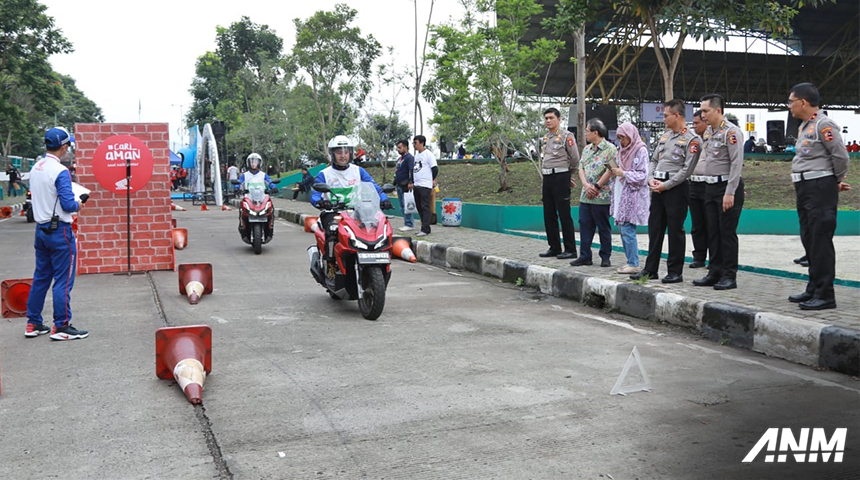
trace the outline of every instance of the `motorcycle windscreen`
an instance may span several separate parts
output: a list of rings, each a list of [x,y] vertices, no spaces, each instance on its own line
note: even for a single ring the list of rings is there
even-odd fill
[[[365,228],[376,228],[379,223],[384,220],[384,215],[380,208],[380,197],[376,189],[375,185],[369,182],[362,182],[359,189],[355,193],[353,218]]]
[[[258,182],[251,183],[246,183],[247,189],[252,202],[256,203],[260,203],[263,201],[265,193],[265,184]]]

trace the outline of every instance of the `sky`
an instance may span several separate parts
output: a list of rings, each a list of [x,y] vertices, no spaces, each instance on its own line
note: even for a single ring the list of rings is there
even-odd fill
[[[255,23],[269,25],[284,41],[284,52],[290,52],[295,41],[294,18],[306,19],[319,10],[332,10],[337,1],[331,0],[277,2],[260,0],[194,2],[155,0],[130,4],[104,0],[40,0],[63,33],[74,45],[74,53],[52,56],[50,60],[56,71],[73,77],[82,91],[102,109],[107,122],[166,122],[170,124],[171,146],[175,148],[183,138],[182,118],[192,103],[189,91],[197,58],[207,51],[215,51],[215,26],[228,26],[246,15]],[[414,0],[349,0],[348,4],[358,11],[356,24],[363,32],[373,35],[384,47],[393,46],[403,66],[414,65]],[[435,0],[432,23],[439,23],[462,16],[462,8],[457,0]],[[831,112],[837,123],[850,129],[845,139],[860,140],[860,116],[850,112]],[[730,109],[743,121],[747,113],[756,114],[757,131],[764,132],[765,120],[786,120],[786,112],[769,113],[765,110]],[[429,0],[418,0],[419,45],[423,45],[424,27],[429,11]],[[410,105],[400,109],[402,118],[412,124],[413,113],[408,93],[403,93],[397,102]],[[423,106],[425,122],[430,115],[430,107]],[[134,5],[134,8],[118,8],[119,4]]]

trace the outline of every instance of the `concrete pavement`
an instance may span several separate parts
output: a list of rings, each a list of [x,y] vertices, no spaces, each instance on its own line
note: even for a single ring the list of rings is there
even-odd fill
[[[313,240],[297,226],[278,222],[275,239],[256,257],[235,233],[236,212],[173,212],[181,227],[189,228],[189,247],[177,253],[177,263],[208,261],[214,264],[215,292],[193,307],[179,294],[175,272],[155,272],[139,276],[88,275],[77,278],[72,301],[77,326],[91,330],[90,338],[71,342],[23,338],[23,319],[0,320],[3,392],[0,396],[0,478],[652,478],[773,478],[848,477],[860,473],[860,388],[852,377],[813,369],[703,340],[686,329],[602,311],[470,272],[449,271],[432,265],[396,262],[384,312],[378,322],[363,321],[354,302],[333,302],[309,276],[304,248]],[[203,408],[190,406],[175,383],[154,377],[154,332],[159,326],[201,324],[213,327],[213,372],[205,384]],[[849,428],[843,463],[802,464],[744,463],[740,461],[769,427]],[[2,278],[24,278],[32,269],[31,226],[9,221],[0,224],[6,262],[0,264]],[[639,347],[653,390],[621,397],[608,395],[633,346]]]

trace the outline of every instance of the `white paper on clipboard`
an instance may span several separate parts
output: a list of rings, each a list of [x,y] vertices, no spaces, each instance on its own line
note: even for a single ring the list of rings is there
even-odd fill
[[[75,182],[71,182],[73,194],[77,201],[81,201],[81,195],[87,194],[88,196],[92,191]]]

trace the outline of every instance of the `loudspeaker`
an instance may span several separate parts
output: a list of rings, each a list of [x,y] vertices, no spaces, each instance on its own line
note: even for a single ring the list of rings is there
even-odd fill
[[[771,120],[766,122],[767,136],[767,143],[773,147],[781,146],[785,144],[785,122],[781,120]]]
[[[587,104],[586,107],[586,121],[593,118],[597,118],[603,121],[608,130],[617,130],[618,126],[617,107],[613,105]],[[575,103],[570,106],[568,121],[568,129],[575,127],[576,119],[576,105]]]
[[[213,135],[218,139],[223,138],[226,134],[226,129],[224,121],[216,121],[211,122],[212,131]]]

